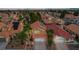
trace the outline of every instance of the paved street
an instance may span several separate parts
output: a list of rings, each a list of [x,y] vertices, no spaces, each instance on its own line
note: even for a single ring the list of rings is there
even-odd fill
[[[69,51],[70,50],[79,50],[79,44],[68,44]]]

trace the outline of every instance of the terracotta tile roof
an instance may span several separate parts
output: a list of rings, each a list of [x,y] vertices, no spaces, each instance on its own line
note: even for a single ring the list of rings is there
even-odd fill
[[[46,30],[45,26],[42,26],[39,21],[34,22],[36,23],[31,24],[32,32],[32,37],[35,38],[45,38],[46,40],[47,36],[46,31],[44,30]]]
[[[36,29],[41,28],[46,30],[46,28],[43,24],[43,27],[39,21],[34,22],[32,25],[31,23],[31,28],[34,29]]]
[[[65,18],[75,19],[74,18],[76,17],[72,14],[65,14]]]
[[[49,24],[56,23],[60,23],[59,19],[56,18],[50,15],[46,14],[45,15],[41,15],[42,20],[46,23],[44,24]],[[62,20],[61,20],[62,22],[64,21]]]
[[[6,26],[8,27],[3,30],[5,31],[0,32],[0,36],[4,36],[6,38],[10,36],[10,35],[14,35],[14,33],[17,33],[23,30],[23,25],[20,21],[20,24],[17,30],[13,30],[12,25],[12,23],[10,23]],[[1,26],[1,25],[0,24],[0,26]]]
[[[2,17],[2,21],[6,22],[10,19],[8,19],[8,14],[3,14]]]
[[[79,26],[74,24],[71,24],[65,27],[69,30],[70,30],[75,33],[79,35]]]
[[[73,37],[67,32],[59,27],[58,25],[54,24],[47,24],[46,27],[47,25],[47,29],[52,29],[54,31],[55,35],[61,36],[67,39],[69,39]]]

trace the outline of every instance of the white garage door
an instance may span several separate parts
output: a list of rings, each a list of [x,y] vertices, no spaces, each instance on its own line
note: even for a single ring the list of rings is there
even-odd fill
[[[46,48],[45,39],[41,38],[37,38],[33,41],[35,41],[34,49],[37,50],[46,50]]]
[[[37,38],[33,41],[38,42],[45,42],[45,39],[41,38]]]

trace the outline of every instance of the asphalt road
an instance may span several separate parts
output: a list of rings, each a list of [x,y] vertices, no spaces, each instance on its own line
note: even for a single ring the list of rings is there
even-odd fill
[[[79,50],[79,44],[67,44],[70,51],[71,50]]]

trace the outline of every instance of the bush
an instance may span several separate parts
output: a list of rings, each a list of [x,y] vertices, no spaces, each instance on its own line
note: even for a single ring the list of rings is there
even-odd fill
[[[63,10],[63,12],[61,12],[61,14],[60,18],[64,18],[65,14],[69,12],[67,10]]]
[[[40,14],[38,13],[29,13],[30,19],[31,19],[31,23],[35,23],[34,22],[41,19]]]

